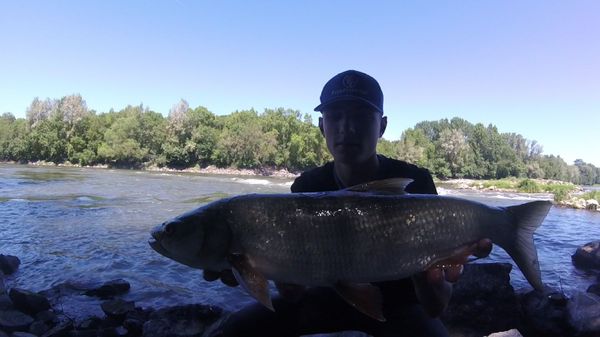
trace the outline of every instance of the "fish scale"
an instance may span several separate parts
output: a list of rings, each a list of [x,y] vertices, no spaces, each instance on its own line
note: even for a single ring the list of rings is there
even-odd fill
[[[340,280],[355,282],[379,281],[407,277],[448,254],[460,246],[486,236],[484,226],[478,225],[493,219],[496,224],[501,226],[508,221],[497,208],[458,199],[444,198],[437,196],[399,196],[373,195],[365,196],[359,193],[344,198],[334,197],[325,198],[308,194],[294,194],[284,197],[277,195],[251,195],[234,198],[227,205],[233,212],[229,224],[235,237],[239,238],[245,252],[260,270],[264,270],[266,276],[284,282],[298,282],[309,285],[323,285]],[[459,214],[450,218],[449,213]]]

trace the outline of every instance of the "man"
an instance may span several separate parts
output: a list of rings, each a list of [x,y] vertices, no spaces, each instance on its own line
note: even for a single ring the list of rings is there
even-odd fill
[[[281,296],[273,299],[275,313],[259,304],[252,305],[231,315],[220,327],[218,336],[289,336],[350,330],[359,330],[374,336],[447,336],[447,331],[437,317],[445,308],[451,296],[451,282],[456,281],[469,255],[486,256],[491,249],[491,243],[488,239],[464,248],[460,254],[440,264],[450,267],[434,267],[409,279],[375,283],[382,293],[385,322],[380,322],[360,312],[348,304],[330,288],[318,288],[304,289],[294,285],[276,284]],[[304,173],[295,180],[291,188],[292,192],[311,192],[332,191],[376,180],[398,177],[414,179],[407,187],[408,193],[438,194],[429,171],[407,163],[387,158],[376,153],[376,146],[387,125],[387,118],[383,114],[383,93],[377,81],[367,74],[353,70],[348,70],[335,76],[325,84],[320,98],[321,104],[314,109],[322,113],[319,126],[334,161]],[[221,278],[224,283],[231,285],[237,284],[229,271],[218,273],[205,271],[205,279],[210,280]]]

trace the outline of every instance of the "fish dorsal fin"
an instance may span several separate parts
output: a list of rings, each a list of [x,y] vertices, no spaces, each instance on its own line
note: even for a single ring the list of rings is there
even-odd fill
[[[381,292],[379,288],[370,284],[350,284],[339,282],[334,287],[335,291],[348,303],[361,312],[372,318],[385,323],[386,320],[383,314],[383,304]]]
[[[407,178],[390,178],[388,179],[378,180],[352,186],[346,189],[347,191],[358,192],[368,192],[378,194],[408,194],[405,190],[406,186],[413,182],[413,179]]]
[[[266,307],[273,311],[274,311],[268,288],[268,280],[257,270],[252,266],[247,256],[240,254],[229,254],[228,259],[232,267],[232,271],[236,279],[241,286],[253,297]]]

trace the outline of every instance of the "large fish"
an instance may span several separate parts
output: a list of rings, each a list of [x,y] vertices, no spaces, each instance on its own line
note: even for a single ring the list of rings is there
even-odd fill
[[[424,270],[453,255],[463,247],[486,237],[509,253],[533,288],[543,290],[537,255],[533,240],[533,233],[542,222],[551,206],[550,201],[535,201],[510,207],[491,207],[481,203],[448,196],[405,194],[404,188],[412,179],[388,179],[373,182],[334,192],[276,194],[249,194],[218,200],[165,222],[152,231],[151,247],[159,253],[176,261],[194,268],[214,270],[232,269],[237,280],[249,293],[266,306],[273,309],[269,295],[267,280],[309,286],[332,286],[350,303],[365,313],[379,320],[384,320],[380,306],[361,303],[360,287],[353,285],[405,278]],[[377,290],[367,289],[369,293],[379,296]]]

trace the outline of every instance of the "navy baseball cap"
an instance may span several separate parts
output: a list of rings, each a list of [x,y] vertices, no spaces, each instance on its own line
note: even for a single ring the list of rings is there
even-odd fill
[[[354,70],[348,70],[336,75],[327,82],[324,87],[321,94],[320,99],[321,104],[313,110],[322,112],[329,104],[341,101],[354,100],[366,103],[383,114],[383,93],[379,84],[374,78],[367,74]]]

